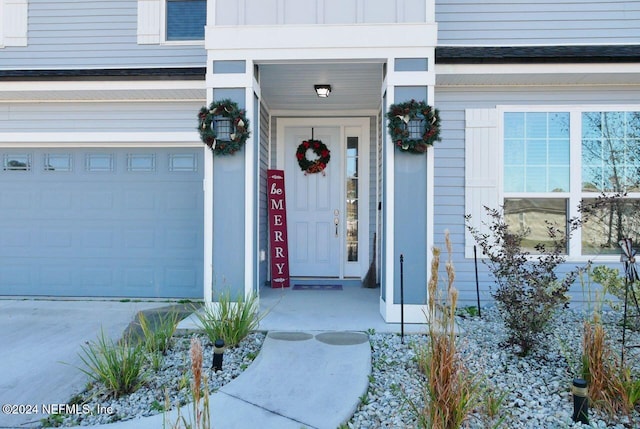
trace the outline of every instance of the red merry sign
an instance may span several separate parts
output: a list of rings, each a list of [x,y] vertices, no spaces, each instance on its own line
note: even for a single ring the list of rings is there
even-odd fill
[[[285,194],[284,171],[280,170],[267,170],[267,177],[268,205],[268,213],[270,237],[271,259],[271,282],[272,288],[290,287],[287,232]]]

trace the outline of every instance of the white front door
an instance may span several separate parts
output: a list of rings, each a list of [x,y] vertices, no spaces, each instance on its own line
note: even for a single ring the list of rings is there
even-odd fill
[[[296,277],[363,278],[369,267],[369,245],[371,241],[369,226],[370,211],[369,202],[369,118],[282,118],[278,120],[277,167],[285,170],[285,178],[290,275]],[[312,138],[323,142],[330,151],[331,158],[323,173],[306,174],[299,168],[296,153],[299,144]],[[306,154],[309,160],[317,158],[311,150]]]
[[[298,146],[304,141],[311,139],[312,131],[310,127],[286,127],[285,132],[285,153],[289,155],[285,159],[285,183],[287,199],[287,213],[290,271],[291,276],[340,277],[340,259],[342,208],[342,151],[339,127],[313,127],[313,138],[325,144],[330,151],[331,158],[323,173],[305,174],[300,168],[295,156]],[[318,157],[309,149],[306,157],[311,160]]]

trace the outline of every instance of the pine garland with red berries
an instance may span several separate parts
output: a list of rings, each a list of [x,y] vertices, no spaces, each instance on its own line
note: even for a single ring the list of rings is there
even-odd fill
[[[212,102],[208,108],[206,106],[201,108],[198,115],[199,122],[198,129],[201,140],[217,155],[231,155],[240,150],[250,135],[249,122],[245,115],[245,110],[239,108],[236,103],[228,99]],[[229,119],[231,128],[228,139],[219,139],[216,127],[216,119],[221,117]]]
[[[324,176],[324,171],[330,159],[330,151],[326,145],[319,140],[312,140],[303,141],[298,147],[296,153],[296,158],[301,169],[306,174],[310,174],[322,172]],[[309,160],[307,157],[307,151],[310,149],[319,157],[314,160]]]

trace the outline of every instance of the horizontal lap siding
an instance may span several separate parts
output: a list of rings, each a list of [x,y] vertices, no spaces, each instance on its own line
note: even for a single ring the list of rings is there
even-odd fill
[[[157,103],[137,102],[131,103],[111,102],[95,103],[14,103],[0,104],[0,132],[125,132],[130,131],[163,132],[181,132],[195,130],[197,123],[196,114],[202,104],[198,102],[171,102]]]
[[[534,2],[521,0],[449,0],[436,2],[436,18],[439,28],[439,45],[507,45],[530,44],[598,44],[640,43],[640,1],[563,0]]]
[[[560,105],[637,104],[640,99],[640,87],[612,86],[600,89],[586,87],[520,88],[500,88],[494,87],[478,88],[436,88],[436,105],[440,111],[442,130],[441,135],[442,141],[435,144],[434,235],[434,245],[444,248],[444,229],[450,230],[454,253],[453,261],[456,269],[456,285],[459,289],[461,305],[475,305],[476,296],[474,259],[464,259],[464,228],[465,202],[464,194],[465,164],[464,152],[465,148],[465,109],[482,108],[494,108],[498,105]],[[494,281],[484,265],[479,259],[478,264],[481,299],[485,305],[491,298],[489,290]],[[574,301],[582,300],[580,286],[576,285],[571,292]],[[564,269],[570,269],[577,265],[584,265],[579,262],[569,262],[564,265]]]
[[[137,44],[137,0],[120,0],[102,1],[80,0],[52,1],[48,0],[29,0],[28,25],[28,47],[7,47],[0,50],[0,69],[41,69],[154,67],[183,66],[203,66],[206,62],[206,54],[203,43],[198,45],[177,45],[169,46]]]

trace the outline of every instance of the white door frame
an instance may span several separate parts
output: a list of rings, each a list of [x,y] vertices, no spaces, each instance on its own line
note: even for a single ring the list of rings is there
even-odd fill
[[[370,117],[346,117],[326,118],[311,117],[307,118],[277,118],[276,150],[276,168],[285,170],[285,156],[294,156],[294,154],[287,154],[285,150],[285,127],[340,127],[340,145],[343,149],[342,157],[346,157],[346,142],[347,132],[352,133],[357,127],[360,131],[359,136],[360,148],[358,152],[358,165],[359,225],[358,232],[359,254],[359,261],[355,263],[346,262],[346,250],[345,233],[341,234],[340,255],[340,278],[351,277],[364,278],[369,266],[369,241],[370,216],[369,210],[370,142]],[[343,215],[347,212],[345,198],[342,198],[340,211]],[[343,180],[345,176],[344,170],[342,174]],[[341,221],[343,228],[346,223]],[[346,179],[341,182],[346,185]],[[340,194],[345,195],[344,191]]]

